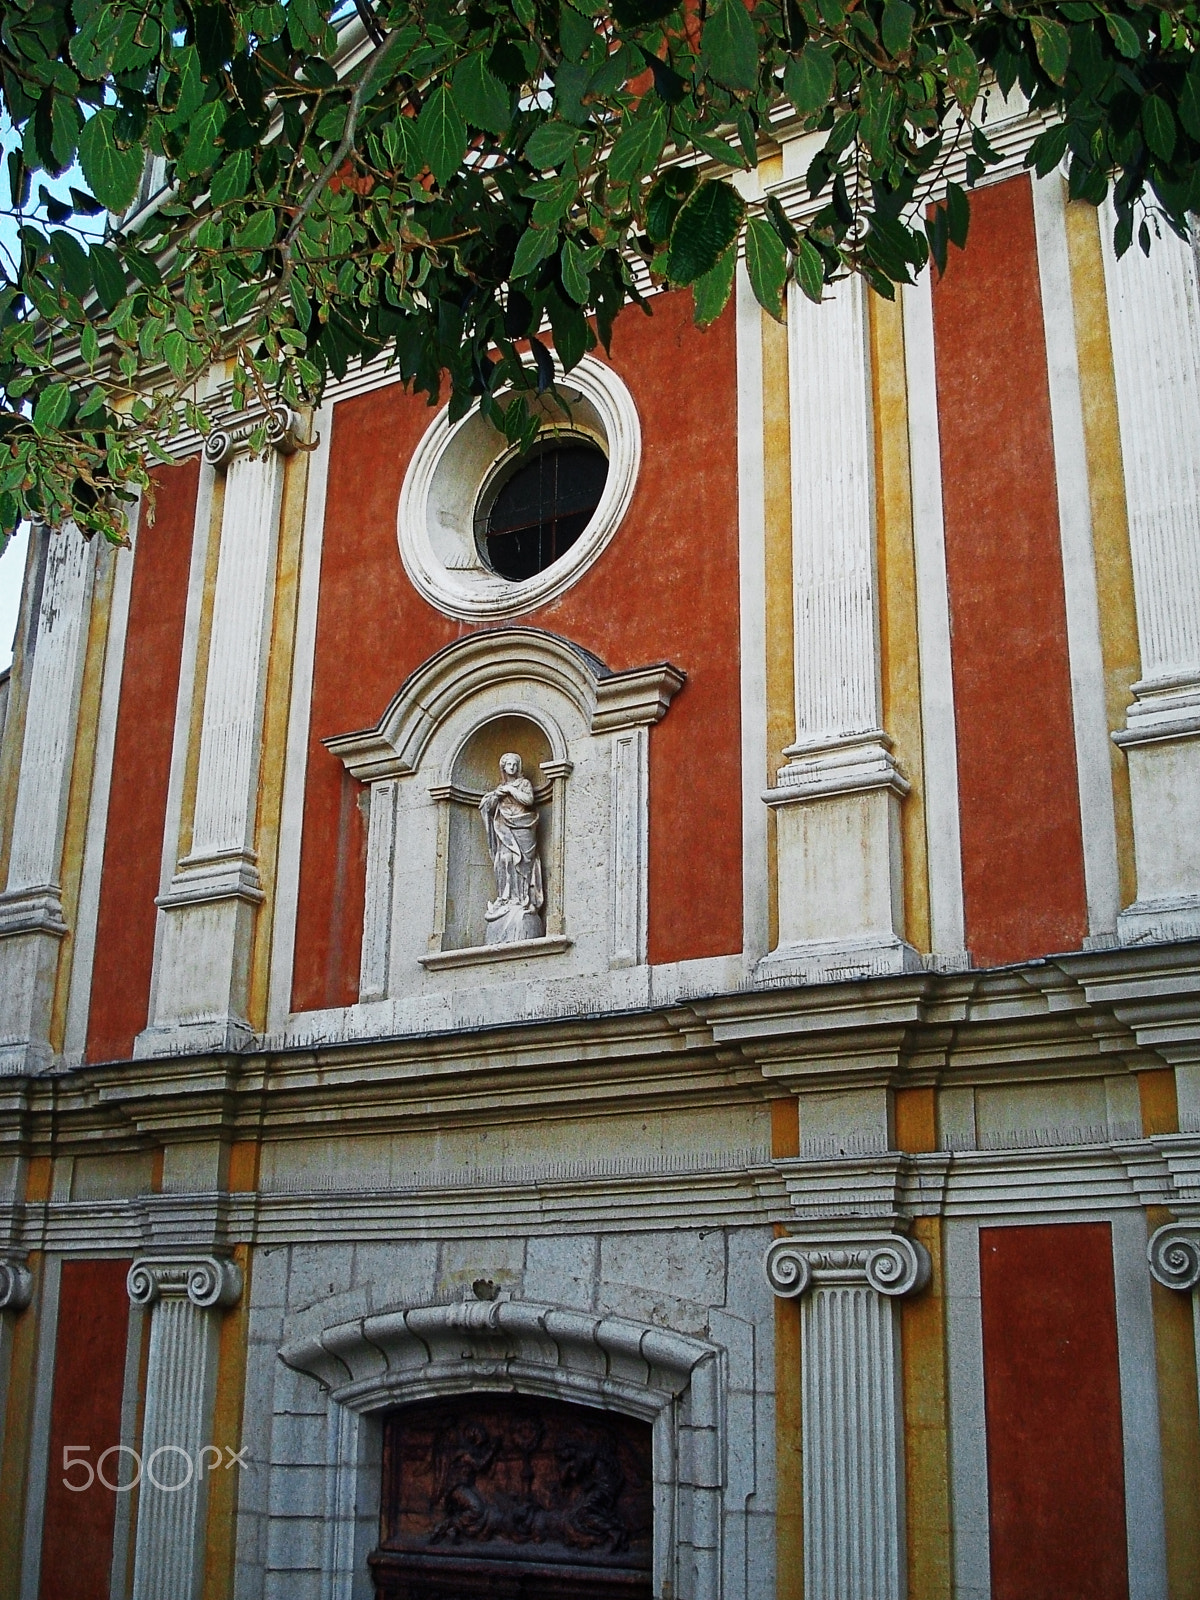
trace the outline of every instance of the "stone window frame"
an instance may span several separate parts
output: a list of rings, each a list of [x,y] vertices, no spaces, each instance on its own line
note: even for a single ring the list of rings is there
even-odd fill
[[[620,377],[600,360],[585,356],[566,376],[559,372],[560,390],[577,408],[567,415],[551,400],[545,400],[546,430],[595,441],[608,457],[608,473],[601,499],[585,531],[559,559],[528,579],[512,582],[487,568],[477,550],[475,516],[481,495],[516,452],[476,407],[451,425],[448,407],[442,409],[420,440],[406,470],[397,510],[397,536],[404,569],[417,591],[440,612],[461,621],[486,622],[518,617],[559,597],[586,573],[612,541],[632,502],[641,462],[641,427],[633,397]]]
[[[327,1398],[326,1529],[321,1592],[324,1600],[373,1600],[366,1555],[378,1543],[383,1413],[408,1403],[474,1392],[502,1392],[541,1396],[637,1417],[651,1424],[654,1504],[653,1593],[681,1600],[723,1600],[722,1508],[727,1442],[722,1396],[726,1387],[725,1352],[707,1341],[617,1316],[598,1316],[549,1305],[500,1299],[492,1302],[461,1302],[382,1312],[325,1328],[320,1334],[286,1344],[278,1353],[283,1364],[319,1383]]]

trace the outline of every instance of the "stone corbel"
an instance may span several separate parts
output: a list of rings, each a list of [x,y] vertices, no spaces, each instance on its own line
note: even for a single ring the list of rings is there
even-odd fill
[[[810,1289],[839,1286],[865,1286],[896,1299],[918,1292],[928,1284],[931,1272],[930,1256],[923,1245],[900,1234],[856,1240],[844,1247],[805,1243],[792,1237],[780,1237],[769,1247],[763,1264],[768,1284],[777,1297],[798,1298]]]
[[[1158,1228],[1149,1240],[1147,1252],[1151,1272],[1155,1279],[1165,1287],[1183,1292],[1191,1292],[1200,1287],[1200,1221],[1170,1223]]]
[[[7,1311],[19,1314],[29,1306],[32,1297],[33,1283],[31,1272],[22,1264],[11,1260],[0,1259],[0,1312]]]
[[[203,450],[205,461],[217,468],[224,468],[236,454],[248,448],[253,433],[267,421],[266,444],[282,455],[293,454],[299,445],[302,425],[300,417],[285,404],[272,409],[265,420],[261,411],[247,417],[230,418],[213,429],[205,439]]]

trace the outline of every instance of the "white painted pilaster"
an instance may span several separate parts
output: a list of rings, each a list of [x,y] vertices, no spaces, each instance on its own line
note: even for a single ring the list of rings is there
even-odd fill
[[[1145,258],[1136,244],[1118,261],[1111,240],[1111,217],[1104,218],[1102,231],[1142,669],[1124,729],[1112,735],[1128,756],[1133,810],[1138,899],[1119,916],[1119,936],[1125,944],[1200,936],[1200,426],[1200,291],[1194,250],[1165,230]]]
[[[648,818],[649,733],[643,725],[612,734],[611,748],[610,848],[609,852],[611,949],[610,964],[613,968],[638,966],[646,961],[648,885]]]
[[[777,1295],[801,1298],[804,1591],[807,1600],[905,1600],[906,1574],[902,1405],[896,1299],[926,1285],[931,1267],[924,1247],[902,1236],[851,1235],[843,1240],[779,1238],[768,1248],[765,1265],[768,1283]]]
[[[34,533],[48,542],[35,638],[31,642],[30,682],[13,825],[7,885],[0,899],[0,1075],[42,1070],[50,1061],[49,1029],[60,942],[68,933],[61,902],[62,854],[96,555],[71,524],[56,533]]]
[[[774,788],[763,797],[777,812],[779,945],[757,968],[764,981],[901,971],[920,962],[904,939],[898,803],[910,787],[890,754],[890,741],[881,726],[872,434],[865,287],[856,278],[838,285],[818,307],[793,288],[789,305],[789,365],[791,413],[796,734]]]
[[[393,778],[371,784],[366,867],[363,940],[360,970],[360,1001],[382,1000],[388,995],[392,920],[392,895],[397,823],[397,783]]]
[[[251,1033],[245,1014],[249,959],[255,913],[262,900],[256,845],[258,775],[284,470],[282,451],[291,437],[281,432],[278,447],[260,458],[239,452],[227,434],[213,433],[206,444],[206,456],[220,464],[228,460],[204,695],[191,845],[158,902],[162,912],[150,1026],[135,1042],[135,1056],[181,1048],[237,1048]]]
[[[761,802],[761,783],[767,768],[764,392],[762,314],[743,265],[739,263],[735,281],[737,358],[740,635],[743,811],[743,951],[749,966],[767,953],[769,942],[766,815]]]
[[[1084,425],[1065,214],[1066,188],[1058,171],[1032,183],[1040,288],[1045,332],[1072,694],[1072,705],[1090,943],[1103,945],[1115,942],[1120,893],[1109,735]]]
[[[203,1586],[207,1473],[213,1469],[201,1454],[210,1445],[219,1342],[219,1309],[235,1304],[241,1293],[241,1275],[234,1262],[211,1256],[153,1258],[134,1262],[128,1276],[128,1294],[135,1305],[150,1308],[151,1320],[141,1455],[143,1471],[139,1494],[132,1600],[196,1600]]]
[[[903,294],[903,321],[908,392],[908,414],[925,786],[926,835],[932,948],[935,960],[951,968],[969,966],[965,937],[956,735],[937,400],[931,281],[928,269]]]

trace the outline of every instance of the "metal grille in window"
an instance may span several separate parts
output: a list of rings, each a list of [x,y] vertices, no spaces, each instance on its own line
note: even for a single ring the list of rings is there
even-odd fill
[[[481,553],[487,565],[501,576],[517,583],[547,569],[575,543],[594,515],[607,479],[608,460],[596,445],[578,438],[567,441],[557,438],[538,445],[515,462],[493,493],[479,526]]]

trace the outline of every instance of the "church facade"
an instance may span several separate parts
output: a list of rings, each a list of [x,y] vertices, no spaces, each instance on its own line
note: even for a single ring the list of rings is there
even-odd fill
[[[968,247],[888,303],[852,281],[774,324],[740,278],[732,307],[699,332],[688,293],[660,293],[566,377],[533,452],[518,459],[477,415],[452,425],[377,362],[333,385],[315,416],[276,414],[262,456],[214,373],[211,434],[185,442],[136,515],[130,552],[88,546],[71,531],[34,535],[0,748],[0,1600],[359,1600],[488,1595],[686,1600],[1188,1600],[1200,1587],[1200,292],[1195,251],[1171,236],[1117,261],[1105,217],[1022,167],[1033,128],[1015,115],[992,129],[1006,161],[974,198]],[[801,215],[809,142],[784,138],[752,182]]]

